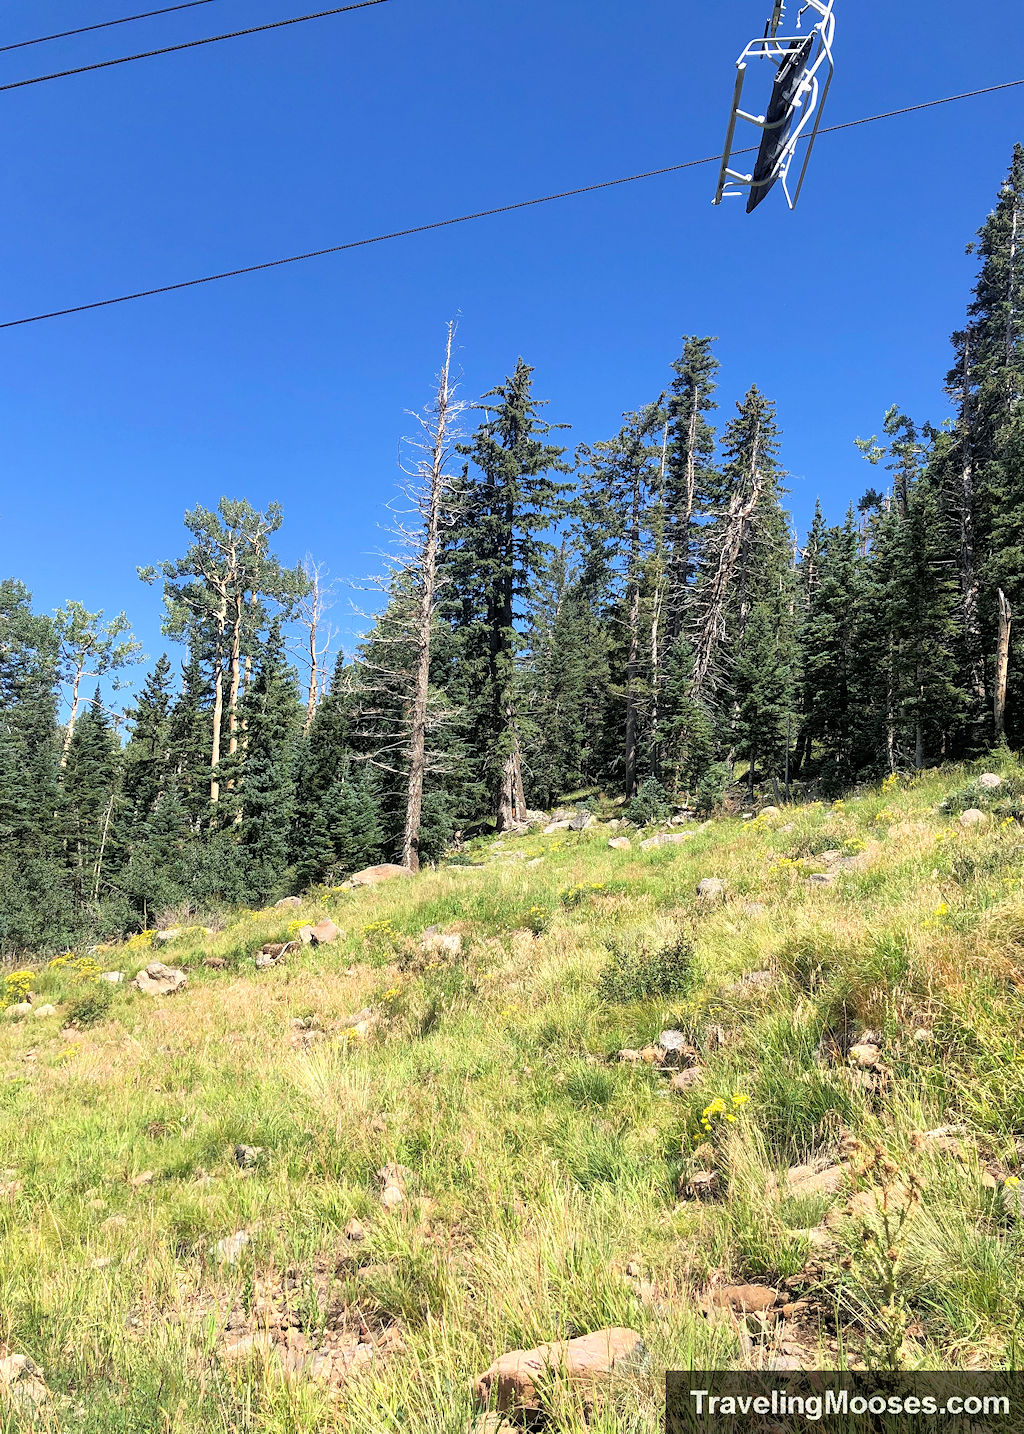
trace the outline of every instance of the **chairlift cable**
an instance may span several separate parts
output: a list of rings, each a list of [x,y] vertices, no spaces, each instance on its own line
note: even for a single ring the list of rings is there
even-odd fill
[[[0,322],[0,330],[7,329],[109,307],[361,248],[452,227],[480,219],[498,216],[719,162],[720,154],[705,157],[487,209],[302,253],[65,308]],[[1024,78],[823,127],[820,135],[838,132],[962,101],[1024,86]],[[736,153],[754,153],[757,147],[752,146]]]
[[[213,3],[213,0],[182,0],[182,2],[145,12],[96,23],[81,27],[0,46],[0,54],[57,40],[76,36],[96,31]]]
[[[355,0],[355,3],[229,32],[81,66],[0,85],[0,93],[59,79],[112,67],[148,58],[196,48],[226,40],[283,28],[288,26],[377,6],[388,2],[388,0]]]

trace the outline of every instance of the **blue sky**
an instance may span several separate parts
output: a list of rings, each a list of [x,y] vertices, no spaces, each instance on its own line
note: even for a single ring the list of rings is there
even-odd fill
[[[718,334],[724,410],[754,380],[777,401],[795,520],[804,527],[817,496],[836,519],[870,479],[852,439],[874,432],[893,401],[922,418],[941,419],[948,336],[961,321],[974,266],[963,249],[991,205],[1024,122],[1024,91],[1014,91],[823,138],[798,212],[772,201],[749,219],[740,203],[714,210],[711,167],[264,274],[85,315],[0,332],[0,567],[26,581],[44,610],[72,596],[93,608],[128,609],[150,655],[161,651],[159,593],[140,584],[134,569],[182,550],[184,509],[226,495],[285,505],[280,551],[292,562],[309,550],[343,580],[372,570],[408,410],[426,401],[448,318],[458,313],[465,396],[482,393],[525,355],[553,420],[571,423],[570,443],[608,436],[621,415],[660,393],[684,332]],[[0,241],[0,317],[15,317],[715,153],[721,146],[736,54],[762,27],[769,0],[732,0],[700,6],[666,0],[520,0],[509,6],[458,0],[395,0],[371,10],[4,94],[4,202]],[[993,0],[974,36],[964,6],[951,0],[836,0],[838,68],[828,118],[835,122],[1022,76],[1020,0]],[[191,12],[0,57],[0,82],[302,12],[301,0],[219,0]],[[124,0],[8,0],[2,43],[125,13]],[[350,629],[343,598],[334,619]]]

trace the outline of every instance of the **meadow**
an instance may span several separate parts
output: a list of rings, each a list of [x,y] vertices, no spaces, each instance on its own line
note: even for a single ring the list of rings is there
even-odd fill
[[[504,1427],[475,1409],[472,1383],[500,1353],[619,1325],[639,1332],[651,1358],[593,1409],[561,1385],[547,1392],[550,1434],[653,1434],[660,1427],[664,1370],[734,1366],[1000,1367],[1019,1364],[1019,1312],[1024,1294],[1024,888],[1023,773],[1008,755],[974,770],[943,770],[885,783],[833,804],[811,803],[673,828],[684,842],[612,850],[609,804],[586,831],[475,840],[451,865],[368,889],[311,891],[300,909],[205,914],[157,949],[148,933],[123,945],[22,962],[2,978],[6,1006],[26,995],[57,1010],[0,1023],[0,1355],[26,1355],[40,1371],[0,1395],[0,1428],[82,1434],[312,1434],[456,1434]],[[257,954],[326,916],[344,935],[257,969]],[[744,1316],[715,1293],[745,1283],[777,1291],[782,1316]],[[166,998],[143,995],[132,978],[153,959],[188,972],[187,986]],[[721,879],[725,900],[697,898],[703,878]],[[681,1032],[682,1054],[665,1054],[661,1032]],[[1002,774],[998,790],[976,784],[984,769]]]

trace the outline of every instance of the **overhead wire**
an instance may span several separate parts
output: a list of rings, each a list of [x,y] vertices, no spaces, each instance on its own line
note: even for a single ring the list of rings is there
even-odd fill
[[[0,46],[0,53],[5,53],[53,41],[76,36],[193,8],[212,3],[214,0],[182,0],[182,2],[149,11],[100,22],[43,36],[36,37]]]
[[[158,56],[194,49],[207,45],[244,36],[276,30],[291,26],[389,3],[389,0],[357,0],[346,5],[189,41],[19,80],[0,85],[0,93],[100,70]]]
[[[0,322],[0,330],[91,311],[303,262],[310,260],[448,228],[478,220],[502,215],[720,162],[720,154],[713,155],[510,203],[301,253],[68,307]],[[962,101],[1024,86],[1023,78],[823,127],[818,137]],[[738,154],[755,152],[756,146],[734,151]]]

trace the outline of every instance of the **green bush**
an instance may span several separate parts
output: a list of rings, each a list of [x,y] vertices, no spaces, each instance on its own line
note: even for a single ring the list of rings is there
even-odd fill
[[[67,1024],[82,1027],[92,1026],[104,1019],[109,1012],[113,998],[113,991],[110,985],[102,982],[95,982],[79,994],[68,1001],[64,1007],[63,1014]]]
[[[622,1004],[658,997],[680,996],[689,991],[695,979],[692,944],[684,937],[680,936],[668,944],[653,949],[643,940],[610,947],[611,960],[599,978],[599,993],[604,1000]]]
[[[672,816],[673,808],[670,796],[662,784],[652,777],[645,780],[627,807],[625,814],[629,820],[640,826],[666,821]]]
[[[695,807],[698,815],[707,816],[722,805],[726,788],[730,777],[729,767],[723,763],[717,763],[710,766],[699,779],[695,793]]]

